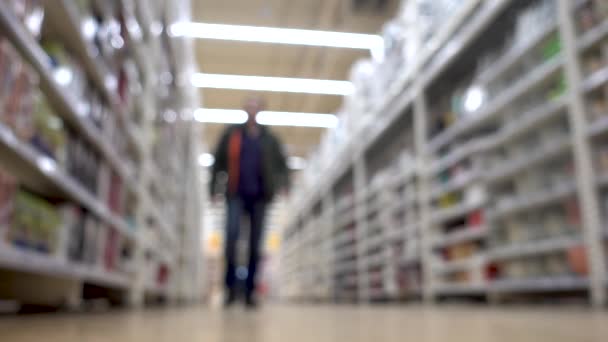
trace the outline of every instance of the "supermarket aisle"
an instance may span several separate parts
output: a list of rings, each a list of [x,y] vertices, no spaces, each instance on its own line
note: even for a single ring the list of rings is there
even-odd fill
[[[438,309],[415,307],[292,306],[274,306],[255,313],[235,309],[227,312],[201,309],[176,309],[172,311],[151,311],[136,313],[91,314],[80,316],[42,316],[14,318],[0,318],[0,340],[13,342],[34,341],[88,342],[101,341],[209,341],[233,342],[334,341],[448,341],[452,342],[531,341],[539,342],[582,341],[604,341],[608,333],[608,314],[588,311],[558,310],[506,310],[502,308],[498,311],[486,308],[451,308],[442,306]]]

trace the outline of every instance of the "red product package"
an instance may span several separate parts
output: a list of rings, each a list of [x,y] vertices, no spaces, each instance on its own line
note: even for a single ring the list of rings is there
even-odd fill
[[[119,250],[119,243],[120,237],[118,233],[114,228],[109,228],[107,235],[107,239],[106,243],[104,247],[104,265],[106,270],[111,271],[117,269],[117,262]]]
[[[578,205],[578,202],[574,199],[570,199],[572,200],[568,200],[565,204],[565,209],[568,223],[573,227],[579,228],[581,225],[581,220],[580,209]]]
[[[121,215],[123,211],[124,194],[122,182],[119,175],[113,173],[111,178],[109,196],[108,200],[108,204],[111,210],[116,214]]]
[[[484,223],[484,219],[483,210],[476,210],[468,215],[467,220],[467,225],[469,228],[474,227],[476,228],[482,226]]]

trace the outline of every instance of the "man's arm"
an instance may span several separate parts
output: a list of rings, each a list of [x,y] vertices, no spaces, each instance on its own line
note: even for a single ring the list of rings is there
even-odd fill
[[[283,188],[286,192],[289,190],[289,173],[286,156],[283,145],[277,137],[274,137],[275,153],[276,157],[275,164],[277,169],[279,180],[279,188]]]
[[[227,156],[228,142],[230,133],[230,129],[226,129],[220,138],[216,147],[214,154],[214,163],[212,167],[211,176],[211,180],[209,184],[209,192],[212,197],[216,195],[217,181],[218,173],[227,171]]]

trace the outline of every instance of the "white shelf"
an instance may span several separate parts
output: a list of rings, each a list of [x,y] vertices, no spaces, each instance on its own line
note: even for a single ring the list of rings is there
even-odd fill
[[[561,185],[553,189],[525,194],[523,194],[509,200],[507,204],[500,205],[491,212],[490,217],[495,220],[507,216],[523,211],[535,210],[539,207],[546,206],[554,203],[576,194],[577,186],[573,181]]]
[[[386,237],[387,253],[367,250],[381,244],[375,236],[358,228],[357,259],[338,262],[351,264],[350,279],[358,286],[352,296],[364,300],[383,295],[384,291],[369,288],[370,265],[387,266],[386,272],[398,267],[409,266],[431,271],[431,279],[425,279],[422,291],[434,299],[439,295],[486,295],[500,290],[504,292],[586,289],[592,289],[590,298],[599,303],[596,278],[600,273],[593,272],[593,282],[572,276],[501,281],[486,284],[482,270],[484,263],[505,260],[535,258],[564,252],[571,247],[583,245],[595,246],[589,239],[595,220],[585,204],[591,202],[586,184],[579,190],[575,181],[587,173],[586,149],[596,140],[581,143],[580,126],[586,129],[583,139],[608,132],[608,118],[587,124],[584,110],[576,103],[589,92],[608,82],[608,68],[597,72],[580,82],[572,75],[581,62],[576,55],[601,42],[608,33],[608,19],[573,42],[568,37],[573,24],[560,14],[549,26],[539,27],[515,47],[503,50],[489,68],[476,75],[475,65],[479,66],[480,53],[471,49],[471,42],[485,51],[501,49],[483,36],[498,14],[512,15],[515,10],[524,10],[511,0],[468,1],[469,13],[460,17],[455,14],[451,29],[442,26],[444,41],[424,41],[413,67],[396,71],[396,80],[381,99],[377,99],[364,110],[370,112],[357,128],[329,166],[327,180],[311,186],[316,196],[323,197],[322,187],[332,188],[346,170],[351,170],[355,192],[377,194],[383,188],[390,193],[393,202],[384,208],[391,219],[382,231]],[[415,140],[412,157],[418,163],[416,183],[416,207],[405,206],[410,201],[396,194],[399,186],[410,180],[399,180],[400,175],[390,175],[390,180],[381,185],[375,182],[367,188],[360,181],[366,174],[365,165],[358,171],[366,156],[360,153],[379,141],[399,119],[411,119],[413,124],[404,131]],[[493,245],[501,228],[499,220],[519,213],[540,210],[570,197],[575,198],[583,209],[583,225],[590,224],[592,228],[582,227],[578,236],[559,236],[502,246]],[[457,122],[429,140],[429,105],[452,94],[431,94],[445,69],[445,77],[473,79],[473,83],[491,90],[489,98],[478,111]],[[572,160],[575,164],[574,175],[567,177],[553,189],[530,192],[522,195],[519,191],[498,206],[500,185],[506,187],[524,173],[554,161]],[[470,259],[438,263],[432,256],[441,248],[467,242],[480,242],[485,247]],[[440,208],[436,200],[443,195],[464,189],[473,184],[486,188],[479,203],[469,204],[463,200],[448,208]],[[487,220],[482,227],[448,233],[436,232],[445,222],[463,219],[479,209]],[[561,37],[562,48],[559,54],[534,66],[528,64],[540,51],[542,46],[555,36]],[[470,160],[471,169],[443,184],[434,181],[436,176],[461,162]],[[368,220],[367,230],[378,225],[378,220],[369,220],[367,213],[383,209],[381,203],[368,201],[353,209],[359,219]],[[441,275],[470,270],[476,280],[470,283],[445,283]],[[542,97],[531,98],[535,93],[549,91],[563,78],[569,85],[567,91],[555,98]],[[397,209],[406,208],[405,218],[420,223],[411,231],[396,225]],[[567,121],[569,130],[549,136],[543,131]],[[542,131],[539,142],[519,146],[520,139]],[[466,76],[449,70],[472,58],[465,66],[472,72]],[[608,176],[598,176],[594,181],[599,186],[608,186]],[[594,265],[606,248],[600,248],[588,264]],[[501,34],[501,40],[508,44],[512,41],[509,34]],[[514,22],[503,18],[498,25],[513,26]],[[500,160],[499,153],[506,149],[508,159]],[[503,32],[511,32],[509,27],[493,27],[492,32],[504,28]],[[507,82],[504,90],[495,89],[502,81]],[[396,253],[400,239],[403,243],[402,253]],[[334,212],[338,221],[345,220],[340,213]],[[486,161],[497,161],[488,167]],[[312,196],[304,201],[320,199]],[[338,165],[344,161],[349,165]]]
[[[356,223],[355,211],[354,210],[349,213],[344,213],[336,220],[335,227],[336,229],[340,230],[348,228],[352,225]]]
[[[558,237],[545,239],[537,241],[522,242],[512,245],[493,248],[489,253],[488,258],[494,261],[521,258],[532,257],[545,254],[550,254],[556,252],[563,251],[581,244],[583,240],[578,236],[560,236]]]
[[[480,170],[475,169],[466,172],[466,174],[454,177],[449,181],[447,183],[435,186],[431,191],[430,195],[431,199],[436,199],[447,193],[455,192],[464,189],[473,184],[480,179],[481,174]]]
[[[589,282],[586,278],[574,276],[551,276],[547,277],[524,279],[497,280],[490,283],[489,288],[489,292],[540,292],[563,291],[581,291],[588,290],[589,286]]]
[[[90,123],[86,121],[81,110],[79,109],[75,98],[58,84],[54,79],[48,57],[40,46],[26,30],[24,26],[17,19],[7,3],[0,2],[0,25],[7,35],[23,55],[38,72],[40,76],[42,89],[49,100],[54,106],[55,112],[77,128],[77,129],[104,157],[122,178],[127,186],[135,183],[132,180],[132,173],[111,146],[106,142],[106,138]]]
[[[516,120],[512,120],[507,122],[492,141],[491,144],[491,148],[495,148],[502,145],[512,142],[522,135],[536,128],[545,122],[553,118],[561,112],[567,110],[567,100],[565,96],[563,96],[558,99],[550,101],[533,109],[526,113]]]
[[[601,41],[604,37],[608,36],[608,19],[604,19],[603,22],[598,25],[594,28],[587,32],[581,37],[578,40],[578,46],[580,50],[585,50],[593,46]]]
[[[414,265],[420,263],[421,259],[419,255],[415,255],[417,256],[408,257],[404,257],[400,258],[399,263],[400,266],[405,266]]]
[[[367,255],[363,257],[362,256],[361,264],[366,268],[383,266],[387,264],[388,257],[382,252],[384,251],[381,251],[377,253],[372,255]]]
[[[547,161],[560,155],[567,152],[571,152],[570,149],[571,145],[569,137],[565,137],[553,142],[544,144],[539,148],[522,157],[516,158],[516,160],[508,160],[504,161],[497,166],[492,167],[486,174],[485,179],[487,183],[497,183],[514,177],[524,170],[530,168]]]
[[[488,230],[484,225],[479,227],[466,227],[462,228],[457,231],[450,233],[443,234],[435,239],[433,245],[435,248],[439,248],[451,245],[458,244],[465,242],[483,239],[488,235]]]
[[[596,122],[592,122],[589,124],[588,131],[588,135],[592,138],[608,132],[608,113],[605,114],[607,115],[595,121]]]
[[[81,60],[89,76],[97,88],[103,95],[118,118],[118,122],[124,129],[131,144],[136,152],[141,156],[144,154],[144,149],[143,144],[138,137],[133,126],[129,121],[127,114],[121,106],[118,98],[108,86],[108,78],[110,74],[107,67],[101,63],[101,58],[94,58],[99,55],[99,52],[94,46],[87,42],[82,33],[81,24],[78,18],[79,16],[78,9],[74,3],[66,0],[59,0],[52,6],[46,6],[45,11],[45,17],[50,19],[58,29],[59,33],[70,46],[74,49]]]
[[[485,258],[483,254],[479,253],[475,255],[461,260],[445,261],[440,262],[436,263],[433,267],[434,273],[440,275],[442,274],[458,272],[470,270],[477,268],[481,269],[485,262]]]
[[[355,260],[345,260],[347,261],[342,261],[336,264],[334,268],[335,273],[349,272],[353,272],[357,270],[357,261]]]
[[[455,283],[451,284],[449,283],[445,283],[437,286],[435,292],[440,295],[459,295],[463,296],[470,295],[485,295],[487,289],[487,285],[483,284],[459,284]]]
[[[130,279],[128,276],[110,272],[103,270],[100,266],[86,265],[76,263],[61,259],[55,256],[47,255],[29,251],[21,250],[2,242],[0,245],[0,267],[36,274],[43,274],[48,276],[81,280],[102,286],[121,289],[129,289]]]
[[[166,285],[162,285],[154,283],[150,283],[152,284],[147,284],[145,288],[145,291],[147,295],[155,296],[159,296],[163,297],[168,295],[168,286]]]
[[[461,216],[464,216],[475,210],[479,209],[483,207],[484,201],[480,201],[477,203],[463,203],[446,208],[442,209],[437,209],[433,210],[431,217],[431,223],[434,224],[442,223],[449,220],[454,219]]]
[[[493,139],[489,138],[483,139],[477,139],[460,146],[456,147],[454,151],[450,152],[447,156],[440,157],[440,159],[432,163],[430,169],[430,174],[434,175],[443,171],[460,162],[466,158],[470,157],[475,154],[483,151],[487,149],[492,145]]]
[[[468,11],[461,12],[461,17],[455,18],[465,22],[464,26],[456,25],[449,27],[449,32],[444,36],[450,39],[449,43],[445,44],[442,49],[434,56],[434,64],[427,67],[427,71],[421,74],[420,81],[421,85],[426,86],[440,74],[459,54],[463,50],[491,24],[491,23],[511,1],[505,0],[486,0],[484,1],[474,1],[468,3],[469,6]],[[431,56],[424,56],[420,60],[419,65],[424,65]],[[474,6],[480,3],[480,8],[473,12]]]
[[[149,196],[142,195],[141,200],[147,205],[149,215],[153,218],[157,225],[161,233],[170,244],[173,245],[177,243],[177,238],[176,234],[177,230],[172,230],[170,224],[163,218],[162,214],[150,200]]]
[[[380,247],[385,243],[386,239],[386,238],[385,234],[381,233],[376,233],[375,236],[369,237],[371,236],[367,236],[361,243],[363,247],[363,249],[367,251]]]
[[[356,245],[354,244],[352,245],[347,245],[343,246],[339,249],[334,252],[334,259],[336,260],[343,261],[347,261],[351,259],[355,259],[358,255]]]
[[[547,79],[556,74],[561,68],[563,64],[563,57],[555,57],[550,60],[543,63],[529,72],[511,86],[502,92],[476,113],[471,114],[470,119],[462,119],[448,128],[443,132],[439,134],[430,141],[428,147],[431,151],[435,152],[461,135],[472,131],[480,127],[485,123],[496,117],[503,109]]]
[[[353,231],[344,231],[340,233],[335,237],[333,242],[335,246],[342,246],[350,244],[354,244],[357,239],[356,236],[354,229]]]
[[[607,66],[595,72],[584,80],[582,84],[582,88],[584,92],[591,92],[595,90],[608,83],[608,66]]]
[[[94,213],[97,217],[113,227],[126,237],[132,240],[136,239],[136,234],[128,225],[125,220],[120,218],[112,213],[107,206],[102,203],[91,194],[72,177],[60,169],[54,160],[42,155],[32,147],[25,143],[20,141],[5,125],[0,124],[0,148],[4,147],[6,149],[3,154],[5,158],[12,154],[11,163],[13,167],[18,166],[20,169],[18,173],[21,181],[35,188],[40,187],[47,189],[52,192],[52,190],[58,190],[70,199],[83,206]]]
[[[500,77],[516,64],[535,47],[539,45],[542,41],[549,37],[553,33],[557,31],[558,25],[557,20],[532,37],[527,37],[528,41],[522,44],[523,45],[513,49],[504,54],[486,70],[475,79],[481,83],[486,85],[494,81]]]
[[[407,240],[415,237],[418,232],[419,227],[419,223],[410,223],[400,227],[395,227],[387,232],[387,239],[391,241]]]

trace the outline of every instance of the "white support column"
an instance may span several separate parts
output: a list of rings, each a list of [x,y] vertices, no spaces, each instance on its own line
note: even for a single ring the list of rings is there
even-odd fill
[[[357,242],[357,258],[358,280],[358,296],[360,301],[368,300],[369,296],[369,282],[362,258],[364,253],[363,241],[367,232],[366,212],[367,212],[365,197],[367,192],[366,179],[367,178],[365,165],[364,152],[359,150],[354,154],[355,156],[353,163],[353,176],[354,188],[355,210]]]
[[[428,171],[429,156],[426,149],[427,121],[428,116],[425,96],[421,89],[415,89],[417,94],[414,100],[414,120],[415,142],[416,157],[418,178],[418,198],[420,214],[420,221],[421,259],[423,282],[423,297],[426,302],[432,302],[435,298],[434,281],[431,268],[432,254],[430,239],[432,235],[430,220],[430,208]]]
[[[566,76],[568,87],[570,125],[571,125],[579,203],[581,209],[584,232],[584,240],[586,244],[590,271],[590,299],[592,304],[597,307],[606,305],[606,262],[604,257],[602,228],[600,219],[599,208],[592,157],[587,132],[588,124],[586,120],[584,101],[580,92],[582,80],[582,76],[579,63],[579,54],[576,42],[576,35],[575,26],[572,19],[572,2],[568,0],[558,0],[559,20],[559,28],[564,48]]]

